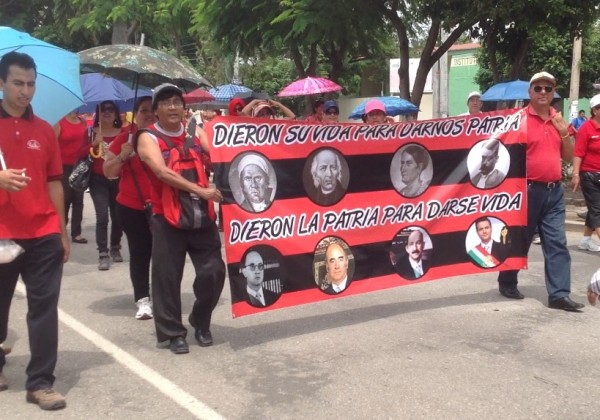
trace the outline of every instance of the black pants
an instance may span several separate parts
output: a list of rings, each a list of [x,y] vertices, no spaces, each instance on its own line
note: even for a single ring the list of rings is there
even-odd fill
[[[136,210],[117,203],[116,208],[117,217],[127,238],[130,258],[129,269],[134,292],[134,300],[137,301],[142,298],[150,296],[150,263],[152,251],[152,236],[149,225],[143,210]]]
[[[182,322],[181,293],[181,283],[184,269],[186,254],[190,256],[196,275],[193,286],[195,300],[189,320],[193,327],[206,331],[210,328],[212,312],[217,304],[223,288],[225,275],[225,265],[221,257],[221,244],[217,227],[214,223],[205,229],[195,230],[183,230],[174,228],[160,215],[154,215],[152,223],[153,240],[152,259],[152,290],[154,317],[158,343],[174,337],[187,335],[187,329]]]
[[[10,307],[17,281],[20,274],[26,288],[28,308],[27,321],[31,358],[26,370],[28,378],[26,382],[26,390],[44,389],[52,386],[55,379],[53,375],[57,360],[58,336],[58,321],[57,308],[63,269],[63,259],[64,251],[59,234],[54,234],[35,239],[23,240],[16,240],[26,251],[12,262],[7,264],[0,264],[0,342],[4,342],[7,338]],[[0,372],[6,363],[5,354],[0,350]]]
[[[116,198],[118,191],[118,180],[110,180],[102,176],[93,173],[90,180],[90,193],[94,204],[96,216],[96,238],[97,248],[100,253],[108,252],[108,231],[109,213],[111,222],[110,248],[116,248],[120,249],[120,244],[123,232],[115,214]]]
[[[62,182],[64,193],[64,199],[65,221],[67,224],[69,221],[69,211],[72,205],[71,232],[71,237],[74,238],[81,235],[82,230],[81,226],[82,220],[84,200],[84,192],[75,190],[70,187],[68,180],[73,168],[71,165],[63,165],[63,175]]]

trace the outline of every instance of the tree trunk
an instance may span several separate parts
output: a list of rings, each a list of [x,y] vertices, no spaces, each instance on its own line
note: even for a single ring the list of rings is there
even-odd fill
[[[512,81],[518,78],[520,74],[525,62],[527,54],[531,41],[528,36],[520,45],[516,55],[515,56],[510,72],[509,76]]]
[[[122,22],[114,22],[113,27],[111,43],[113,44],[126,44],[130,42],[128,37],[129,33],[128,30],[128,26],[126,22]]]

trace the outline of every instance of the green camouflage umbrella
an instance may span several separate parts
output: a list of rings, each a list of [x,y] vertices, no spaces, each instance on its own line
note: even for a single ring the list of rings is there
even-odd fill
[[[153,88],[164,82],[169,82],[175,84],[187,92],[202,86],[211,87],[210,83],[190,66],[168,54],[149,47],[126,44],[115,44],[96,47],[78,52],[81,64],[80,70],[82,74],[89,73],[103,73],[127,84],[132,88],[141,87]]]

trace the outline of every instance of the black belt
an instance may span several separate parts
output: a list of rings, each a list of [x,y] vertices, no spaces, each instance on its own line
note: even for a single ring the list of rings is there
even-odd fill
[[[528,186],[533,185],[543,187],[547,189],[553,189],[561,185],[561,180],[548,182],[536,181],[528,180],[527,182]]]

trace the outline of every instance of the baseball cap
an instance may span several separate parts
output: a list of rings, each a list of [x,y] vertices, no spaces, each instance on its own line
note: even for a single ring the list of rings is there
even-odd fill
[[[556,79],[550,73],[543,71],[544,72],[539,72],[533,75],[531,79],[530,80],[530,86],[535,82],[541,80],[546,80],[553,84],[551,85],[556,85]]]
[[[365,114],[368,114],[373,111],[378,110],[379,110],[387,114],[384,104],[380,100],[376,99],[373,99],[368,101],[365,107]]]
[[[590,106],[591,108],[595,108],[596,106],[600,105],[600,94],[599,94],[597,95],[596,95],[590,99]]]
[[[330,109],[335,108],[339,113],[339,108],[336,101],[334,100],[327,100],[324,104],[324,109],[323,107],[324,112],[326,112]]]
[[[477,96],[478,97],[482,96],[481,95],[481,93],[477,91],[473,91],[469,93],[467,97],[467,102],[473,97]]]
[[[183,95],[183,93],[181,89],[175,85],[170,83],[163,83],[158,86],[154,89],[152,97],[152,102],[154,106],[156,102],[156,99],[159,93],[168,91],[172,91],[180,94]]]

